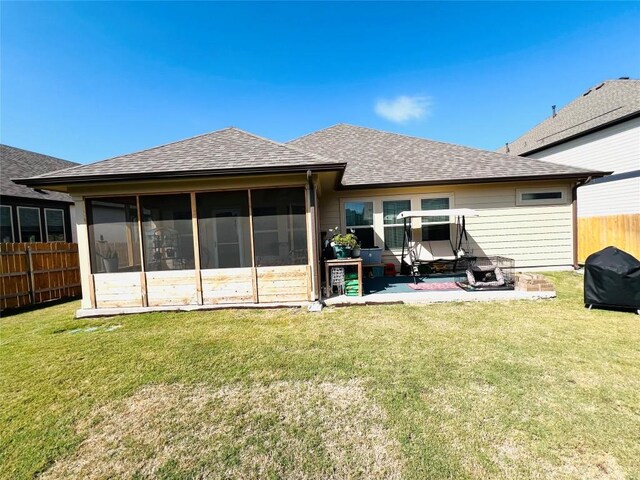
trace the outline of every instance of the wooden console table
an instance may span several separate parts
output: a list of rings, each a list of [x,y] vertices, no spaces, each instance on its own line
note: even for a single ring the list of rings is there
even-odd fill
[[[363,296],[363,277],[362,258],[346,258],[344,259],[334,259],[325,261],[325,271],[326,289],[327,297],[330,297],[332,293],[331,278],[331,268],[335,267],[356,266],[358,275],[358,296]]]

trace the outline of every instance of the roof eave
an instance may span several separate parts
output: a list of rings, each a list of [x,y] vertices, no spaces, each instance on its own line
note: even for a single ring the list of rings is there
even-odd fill
[[[347,163],[336,163],[334,164],[310,164],[291,166],[279,166],[214,170],[198,170],[163,172],[155,172],[143,174],[137,173],[80,176],[70,177],[56,177],[12,179],[15,183],[32,187],[37,187],[90,184],[97,183],[131,182],[138,181],[214,177],[281,174],[305,172],[309,170],[316,172],[325,171],[344,171]]]
[[[404,187],[427,186],[452,185],[495,183],[503,183],[525,181],[567,180],[577,180],[590,178],[600,178],[612,174],[613,172],[590,171],[587,172],[546,175],[513,176],[505,177],[496,177],[465,179],[452,179],[428,181],[396,182],[387,182],[360,184],[344,185],[341,184],[338,188],[342,190],[378,188],[391,188]]]
[[[567,142],[610,127],[624,122],[640,116],[640,110],[605,123],[580,132],[545,145],[528,150],[517,154],[517,156],[527,156]]]
[[[23,201],[36,202],[56,204],[74,204],[73,200],[69,199],[68,200],[60,199],[55,199],[36,197],[25,196],[13,195],[0,194],[0,198],[5,199],[9,199],[17,201]],[[60,191],[55,193],[61,193]]]

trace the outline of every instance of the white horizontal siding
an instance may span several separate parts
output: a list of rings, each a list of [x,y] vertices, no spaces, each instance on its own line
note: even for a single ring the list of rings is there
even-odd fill
[[[532,154],[528,157],[583,168],[605,171],[611,171],[615,174],[640,170],[640,117],[625,122]],[[583,217],[619,214],[640,213],[640,177],[631,179],[616,180],[594,185],[586,185],[578,189],[578,216]]]
[[[532,154],[527,157],[588,169],[606,171],[612,171],[616,174],[640,169],[640,117],[631,120],[549,148]]]
[[[516,188],[534,188],[538,186],[571,188],[567,182],[547,183],[541,184],[526,184],[440,187],[422,187],[349,191],[325,191],[320,201],[320,224],[323,231],[339,226],[343,228],[340,201],[350,198],[374,200],[374,222],[378,241],[383,237],[382,227],[377,220],[382,199],[411,199],[413,209],[420,210],[420,198],[437,193],[453,194],[453,208],[471,208],[477,210],[481,216],[467,219],[467,227],[471,247],[477,256],[490,256],[497,255],[513,258],[518,268],[539,267],[564,267],[572,264],[573,254],[572,208],[569,200],[559,205],[516,206]],[[399,253],[386,251],[383,255],[384,261],[399,264]],[[413,235],[420,235],[417,228]]]
[[[640,178],[632,178],[603,183],[583,186],[578,189],[578,217],[602,216],[622,214],[631,214],[640,213]]]

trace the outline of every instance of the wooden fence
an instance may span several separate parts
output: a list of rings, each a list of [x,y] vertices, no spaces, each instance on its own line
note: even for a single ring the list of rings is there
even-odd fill
[[[578,218],[578,262],[583,263],[589,255],[606,247],[612,245],[640,259],[640,214],[629,214],[627,215],[618,215],[591,217]]]
[[[64,298],[77,297],[81,296],[78,248],[76,243],[53,242],[55,243],[0,243],[0,278],[1,282],[0,301],[0,310],[31,305]]]

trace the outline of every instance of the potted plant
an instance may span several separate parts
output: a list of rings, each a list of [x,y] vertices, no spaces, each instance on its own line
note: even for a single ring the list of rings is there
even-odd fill
[[[336,258],[348,258],[352,254],[352,249],[358,245],[358,241],[356,236],[352,233],[348,233],[344,235],[340,234],[335,235],[332,240],[331,244],[333,248],[334,252]]]
[[[117,252],[109,247],[108,247],[105,253],[101,255],[102,257],[104,268],[107,273],[111,273],[119,271],[119,261]]]
[[[361,244],[358,238],[356,236],[356,244],[352,249],[351,254],[352,258],[359,258],[361,254]],[[355,236],[355,230],[354,231],[353,229],[349,232]]]

